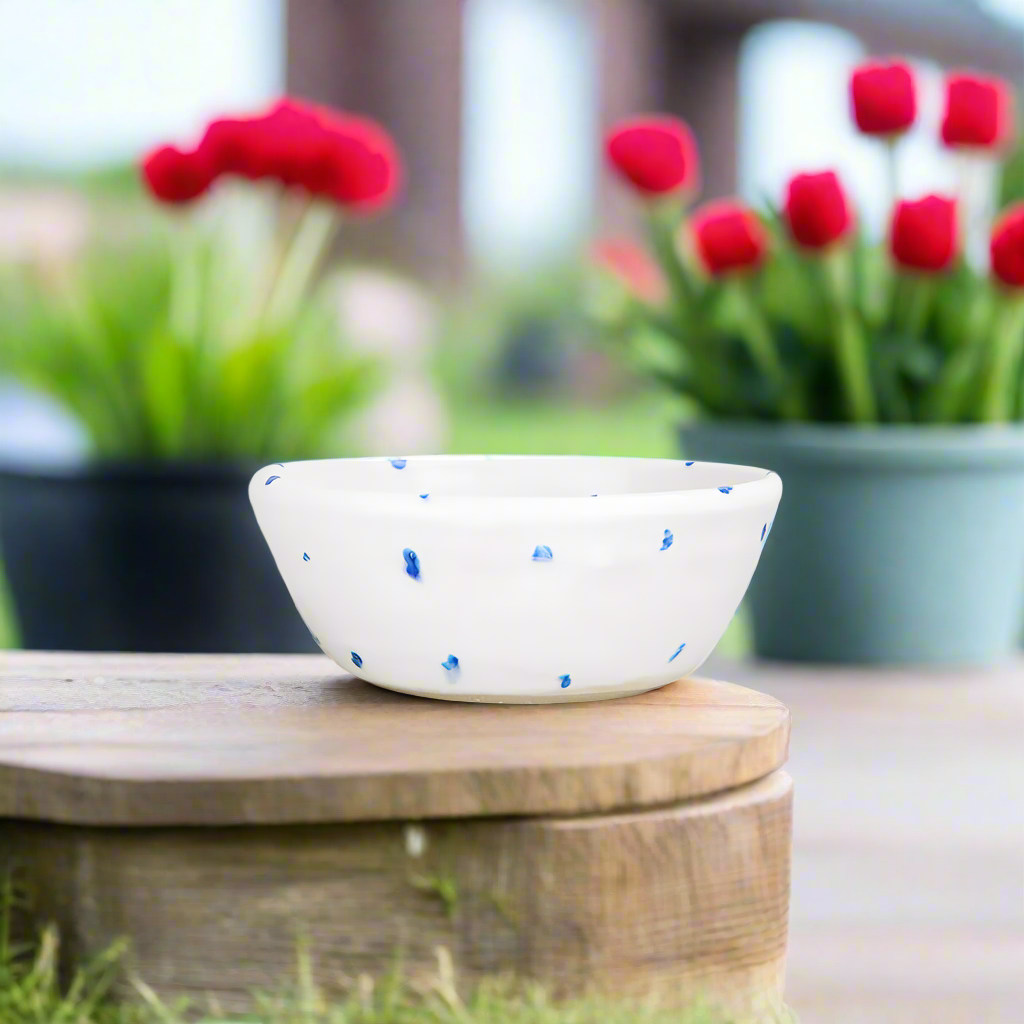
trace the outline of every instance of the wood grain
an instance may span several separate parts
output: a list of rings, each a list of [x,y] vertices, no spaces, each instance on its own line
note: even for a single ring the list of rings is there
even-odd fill
[[[780,771],[745,787],[683,804],[609,816],[429,821],[410,826],[399,822],[210,828],[101,828],[19,821],[0,822],[0,848],[19,864],[32,890],[38,921],[57,920],[72,964],[124,934],[132,939],[132,967],[163,996],[215,994],[225,1009],[242,1009],[251,989],[268,989],[293,972],[297,937],[309,940],[319,979],[388,972],[399,950],[408,975],[435,970],[435,946],[448,948],[465,985],[482,975],[509,972],[544,982],[558,995],[600,992],[687,1004],[697,996],[732,1010],[758,1009],[781,998],[786,945],[791,817],[791,781]]]
[[[141,826],[275,824],[515,815],[596,813],[663,805],[723,791],[766,776],[785,763],[790,717],[781,702],[743,687],[701,679],[681,680],[657,691],[615,701],[539,707],[455,704],[423,700],[380,690],[347,676],[325,657],[79,655],[0,652],[0,816],[75,824]]]

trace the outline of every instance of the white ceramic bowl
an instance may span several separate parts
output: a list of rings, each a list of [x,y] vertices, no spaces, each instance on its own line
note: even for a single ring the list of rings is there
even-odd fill
[[[296,606],[320,647],[342,667],[370,683],[408,693],[445,699],[497,702],[553,702],[609,698],[648,691],[694,671],[710,655],[742,600],[771,527],[783,488],[779,476],[757,468],[670,460],[570,457],[429,456],[404,459],[323,460],[270,466],[256,473],[248,491],[257,519]]]

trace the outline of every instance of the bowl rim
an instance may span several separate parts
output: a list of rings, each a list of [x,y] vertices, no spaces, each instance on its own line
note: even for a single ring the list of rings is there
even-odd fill
[[[277,500],[314,495],[342,503],[359,502],[406,507],[413,501],[425,508],[513,507],[534,508],[540,505],[575,511],[586,509],[604,512],[650,505],[652,501],[677,505],[713,505],[722,509],[722,497],[732,498],[730,506],[778,502],[783,484],[777,473],[760,467],[677,458],[650,458],[629,456],[504,454],[500,455],[455,454],[451,455],[366,456],[351,458],[314,459],[269,464],[257,471],[250,482],[250,494],[254,502],[264,499]],[[723,467],[722,484],[672,490],[612,492],[606,494],[554,495],[533,494],[511,495],[451,494],[438,493],[436,502],[420,502],[418,494],[362,488],[354,489],[332,488],[301,480],[284,487],[267,487],[270,476],[285,480],[289,466],[353,462],[392,463],[397,460],[412,463],[466,463],[490,461],[511,462],[533,461],[540,462],[560,461],[621,463],[628,462],[679,464]],[[737,482],[728,478],[729,471],[761,474],[755,478]],[[275,475],[274,470],[286,471]]]

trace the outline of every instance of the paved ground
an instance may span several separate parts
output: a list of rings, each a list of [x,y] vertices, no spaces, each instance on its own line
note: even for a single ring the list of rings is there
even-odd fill
[[[794,713],[790,771],[796,780],[795,844],[788,997],[804,1024],[1016,1024],[1024,1022],[1024,660],[997,672],[902,673],[759,666],[714,658],[701,673],[754,686],[784,700]]]

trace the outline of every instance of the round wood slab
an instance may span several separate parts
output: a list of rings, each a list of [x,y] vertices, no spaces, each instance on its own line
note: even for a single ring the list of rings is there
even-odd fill
[[[789,711],[775,699],[734,684],[689,678],[643,695],[606,702],[540,706],[473,705],[424,700],[377,689],[344,673],[325,657],[86,655],[0,651],[0,816],[77,824],[137,826],[267,824],[419,819],[505,815],[580,814],[662,805],[722,791],[766,776],[786,761]]]

